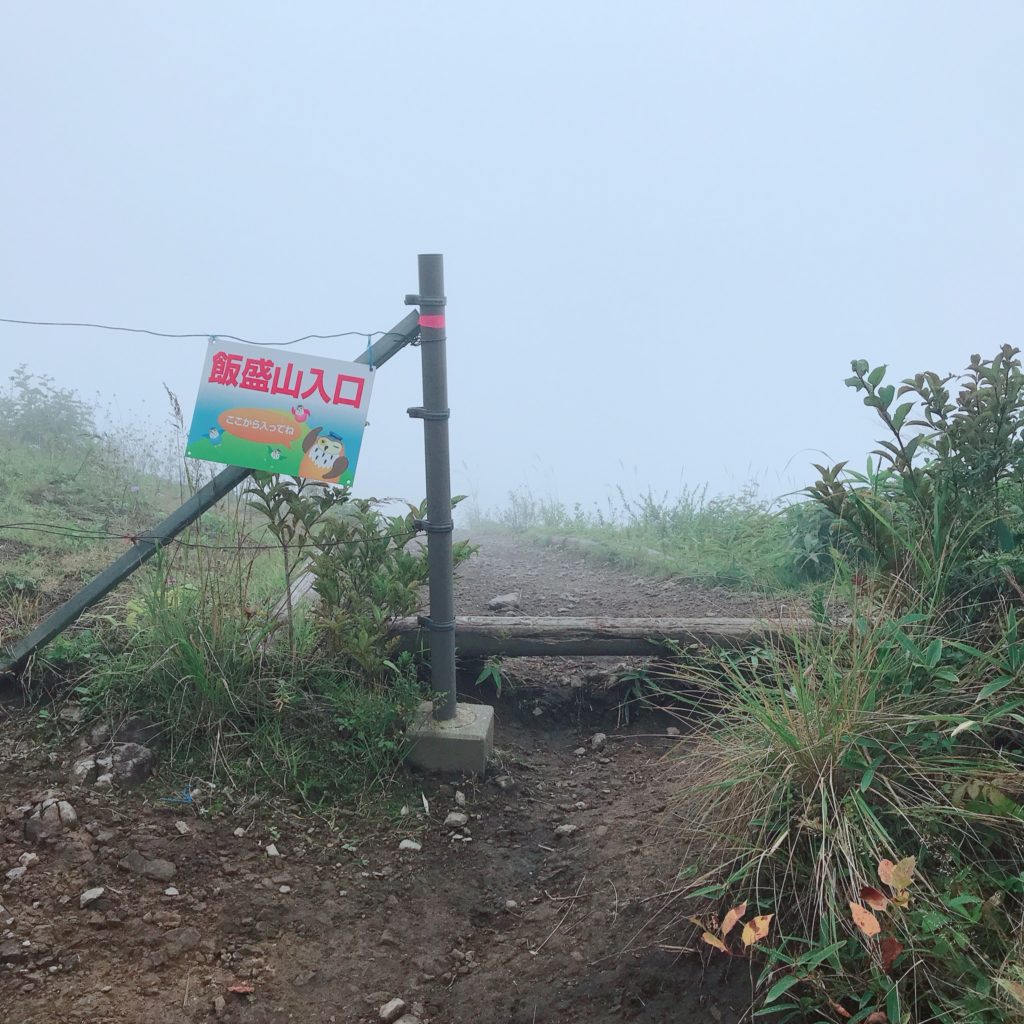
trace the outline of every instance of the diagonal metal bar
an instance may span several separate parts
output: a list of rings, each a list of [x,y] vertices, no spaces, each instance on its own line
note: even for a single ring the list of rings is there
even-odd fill
[[[141,535],[135,544],[64,604],[57,608],[32,631],[6,653],[0,666],[0,675],[19,672],[38,649],[51,641],[158,552],[160,548],[174,538],[251,475],[250,469],[229,466],[193,495],[173,513],[149,531]],[[411,312],[353,361],[377,367],[381,366],[420,335],[418,312]]]

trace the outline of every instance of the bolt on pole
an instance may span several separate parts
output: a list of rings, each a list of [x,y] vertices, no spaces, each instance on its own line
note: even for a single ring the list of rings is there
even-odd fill
[[[456,716],[454,579],[453,572],[448,392],[447,387],[445,313],[443,257],[437,254],[422,254],[418,256],[419,294],[406,296],[406,303],[420,306],[419,318],[423,389],[423,406],[409,410],[409,415],[424,421],[427,520],[419,525],[427,534],[429,578],[429,615],[420,619],[428,631],[432,689],[446,698],[435,711],[435,718],[445,721]]]

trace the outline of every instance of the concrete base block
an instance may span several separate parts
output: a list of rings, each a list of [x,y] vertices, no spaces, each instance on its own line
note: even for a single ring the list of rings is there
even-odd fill
[[[458,704],[455,718],[440,722],[433,717],[433,705],[423,701],[408,732],[412,745],[408,758],[410,764],[427,771],[473,773],[483,773],[488,759],[493,750],[493,708],[487,705]]]

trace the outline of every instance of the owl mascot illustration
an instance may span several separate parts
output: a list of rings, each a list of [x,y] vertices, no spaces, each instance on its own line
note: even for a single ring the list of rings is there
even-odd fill
[[[302,443],[304,454],[298,473],[300,477],[333,483],[337,482],[348,467],[349,461],[345,455],[344,443],[340,437],[332,433],[322,434],[322,428],[318,427],[308,433]]]

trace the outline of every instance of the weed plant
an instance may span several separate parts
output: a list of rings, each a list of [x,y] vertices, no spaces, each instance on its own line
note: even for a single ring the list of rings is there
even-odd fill
[[[1016,571],[1024,525],[1020,517],[1024,383],[1015,349],[1003,349],[993,361],[974,357],[953,399],[946,387],[952,379],[926,372],[895,386],[883,384],[885,370],[856,361],[849,382],[879,414],[891,436],[877,449],[883,465],[865,475],[823,466],[814,499],[825,513],[837,590],[852,617],[742,657],[726,657],[724,668],[692,668],[685,678],[703,689],[694,701],[709,715],[687,757],[675,813],[687,843],[687,876],[677,890],[712,955],[753,956],[760,967],[761,1013],[774,1019],[821,1022],[995,1024],[1024,1019],[1024,743],[1024,635],[1019,610],[1024,598]],[[751,911],[772,924],[741,949],[728,934]],[[917,396],[914,402],[893,406],[900,394]]]

